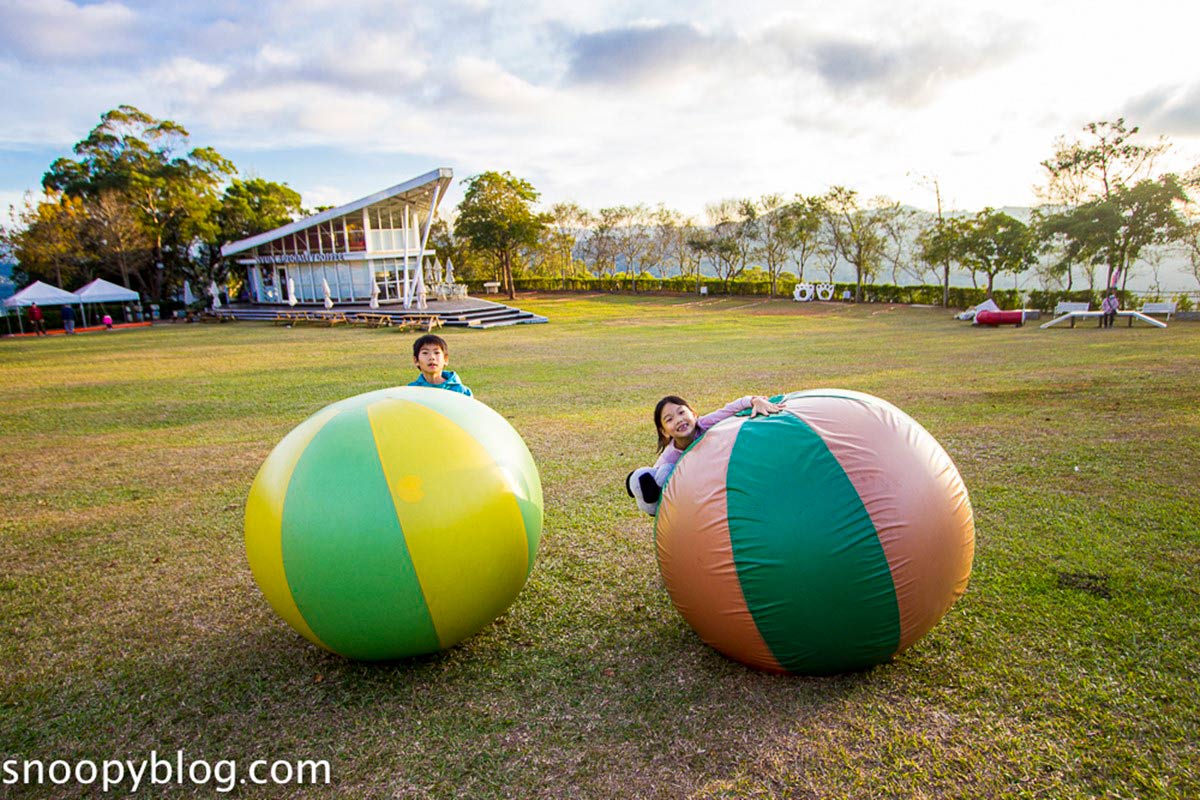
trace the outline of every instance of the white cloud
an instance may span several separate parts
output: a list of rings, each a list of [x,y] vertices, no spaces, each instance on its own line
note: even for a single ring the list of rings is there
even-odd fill
[[[548,201],[574,199],[588,206],[659,201],[698,213],[707,202],[734,195],[818,193],[835,183],[929,207],[933,197],[913,175],[936,175],[948,199],[965,208],[1026,203],[1056,136],[1074,136],[1084,123],[1128,112],[1131,123],[1176,137],[1182,150],[1200,145],[1196,106],[1200,78],[1186,25],[1164,23],[1185,16],[1166,0],[1149,0],[1117,24],[1083,0],[1015,0],[988,8],[943,0],[888,4],[862,0],[730,3],[626,0],[566,5],[548,0],[498,4],[477,0],[448,0],[435,8],[405,0],[347,4],[333,0],[185,6],[147,4],[136,13],[115,2],[78,6],[64,0],[14,0],[0,14],[44,31],[0,61],[0,80],[6,88],[0,146],[69,145],[83,137],[105,111],[125,102],[186,125],[198,145],[266,150],[302,147],[426,157],[465,176],[484,169],[507,169],[532,181]],[[67,59],[47,66],[48,31],[60,22],[83,66]],[[315,190],[336,203],[377,187],[378,176],[347,175],[342,197],[326,184]],[[262,176],[305,188],[312,165],[298,160],[287,173]],[[104,55],[114,41],[131,51],[126,59]]]
[[[137,16],[129,7],[117,2],[105,2],[87,5],[77,5],[67,0],[9,0],[0,11],[0,26],[5,32],[2,36],[6,48],[34,61],[80,60],[110,53],[119,53],[134,45]]]

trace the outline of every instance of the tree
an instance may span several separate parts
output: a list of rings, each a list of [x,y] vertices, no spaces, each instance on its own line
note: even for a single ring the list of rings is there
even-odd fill
[[[1091,264],[1104,266],[1106,271],[1105,287],[1115,286],[1118,280],[1127,281],[1132,268],[1146,247],[1182,240],[1186,236],[1187,224],[1181,209],[1189,198],[1180,179],[1175,174],[1167,174],[1156,180],[1145,179],[1130,187],[1116,186],[1106,198],[1098,198],[1062,212],[1045,216],[1041,223],[1043,237],[1059,237],[1064,248],[1072,257]]]
[[[1031,229],[1019,220],[1005,213],[986,207],[966,224],[962,242],[963,260],[973,268],[987,275],[987,297],[992,298],[995,277],[1005,272],[1017,275],[1034,265],[1037,259],[1038,243]]]
[[[301,215],[301,196],[287,185],[255,178],[247,181],[234,179],[225,190],[204,229],[206,235],[197,257],[182,270],[187,277],[205,284],[211,281],[222,283],[228,276],[228,267],[220,255],[220,249],[223,244],[241,240],[288,224]]]
[[[856,275],[856,301],[862,302],[862,284],[871,280],[881,265],[886,244],[885,235],[885,222],[893,213],[891,204],[879,197],[867,207],[859,206],[856,191],[835,185],[825,196],[822,206],[825,214],[826,228],[833,251],[854,267]]]
[[[792,225],[791,214],[791,204],[785,204],[782,196],[777,194],[766,194],[757,201],[756,208],[758,213],[757,246],[753,251],[766,267],[770,284],[770,296],[776,296],[779,277],[787,263],[794,246],[794,239],[797,229]]]
[[[723,284],[723,290],[728,294],[730,282],[745,270],[752,250],[758,223],[757,213],[751,201],[741,200],[725,200],[707,206],[706,211],[710,224],[708,230],[698,230],[688,241],[688,246],[700,256],[708,259]]]
[[[819,197],[806,198],[801,195],[796,195],[794,200],[782,209],[781,229],[789,247],[789,254],[796,266],[798,280],[803,281],[805,267],[812,258],[821,254],[822,246],[820,235],[823,215],[823,200]]]
[[[956,264],[961,264],[966,256],[965,246],[967,222],[958,218],[941,216],[939,204],[939,215],[917,235],[917,255],[923,262],[942,269],[943,307],[949,307],[949,279],[951,267]]]
[[[22,208],[14,213],[13,226],[3,232],[5,244],[19,264],[23,273],[30,279],[44,279],[63,289],[82,275],[89,254],[88,221],[82,200],[51,191],[43,199],[35,202],[31,194],[26,194]]]
[[[219,186],[236,171],[231,163],[211,148],[195,148],[179,156],[187,147],[189,135],[185,128],[171,120],[158,120],[132,106],[123,105],[104,114],[99,125],[74,147],[75,159],[58,158],[43,177],[43,187],[48,191],[60,191],[67,196],[94,202],[104,193],[132,205],[152,245],[151,265],[132,275],[151,297],[161,297],[168,274],[178,273],[191,257],[194,247],[211,233]]]
[[[573,202],[561,202],[553,205],[550,210],[551,225],[544,235],[544,245],[549,249],[558,265],[562,280],[562,289],[566,289],[567,275],[575,273],[574,251],[582,233],[590,224],[591,216],[587,210]]]
[[[1050,273],[1064,276],[1068,291],[1073,284],[1073,272],[1076,265],[1085,267],[1089,287],[1094,289],[1096,261],[1085,247],[1086,232],[1092,227],[1085,219],[1097,209],[1081,210],[1084,206],[1109,201],[1118,190],[1151,177],[1156,160],[1170,148],[1163,137],[1148,145],[1135,141],[1139,127],[1127,127],[1123,117],[1113,122],[1093,122],[1084,126],[1086,140],[1067,141],[1061,138],[1056,141],[1054,154],[1040,165],[1046,170],[1047,183],[1037,191],[1051,207],[1040,211],[1034,222],[1044,251],[1054,255],[1049,268]],[[1109,280],[1117,266],[1108,264]]]
[[[653,227],[650,247],[646,258],[656,265],[660,278],[668,278],[668,270],[673,267],[684,277],[695,275],[697,279],[697,291],[699,284],[699,265],[701,257],[699,252],[688,244],[689,240],[698,236],[694,219],[684,217],[680,212],[660,205],[653,214]]]
[[[93,237],[111,272],[127,288],[132,288],[132,276],[148,265],[151,259],[151,242],[145,230],[140,223],[133,208],[125,201],[118,190],[106,189],[88,204],[88,211],[94,232]]]
[[[489,253],[498,267],[504,288],[509,298],[514,300],[513,263],[522,249],[536,246],[543,231],[550,221],[550,215],[535,212],[533,207],[540,195],[531,184],[508,173],[489,171],[467,178],[467,191],[458,207],[459,215],[455,227],[456,233],[467,238],[473,249]]]
[[[1139,144],[1132,139],[1140,132],[1138,127],[1127,128],[1123,117],[1113,122],[1095,122],[1085,125],[1084,130],[1094,140],[1090,142],[1057,140],[1053,156],[1041,164],[1047,172],[1047,184],[1039,192],[1053,204],[1070,207],[1098,198],[1108,199],[1117,189],[1150,176],[1155,162],[1170,146],[1161,138],[1153,144]]]
[[[639,204],[631,206],[619,206],[611,210],[616,221],[612,229],[614,239],[613,244],[615,254],[623,259],[625,272],[631,277],[633,290],[637,291],[637,276],[642,269],[645,256],[650,252],[651,236],[647,224],[650,217],[649,209],[643,205]]]

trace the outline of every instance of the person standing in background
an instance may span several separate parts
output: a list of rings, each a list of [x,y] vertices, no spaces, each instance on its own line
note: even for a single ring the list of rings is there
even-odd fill
[[[42,310],[36,303],[32,303],[29,312],[29,318],[34,330],[36,336],[47,335],[46,327]]]

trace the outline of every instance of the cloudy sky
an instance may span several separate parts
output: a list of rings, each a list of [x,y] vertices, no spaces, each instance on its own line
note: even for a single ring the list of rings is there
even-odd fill
[[[285,182],[302,193],[306,206],[346,202],[437,167],[449,166],[460,179],[483,170],[507,170],[534,183],[546,204],[569,199],[593,209],[620,203],[664,204],[700,216],[706,203],[730,197],[823,192],[834,184],[932,209],[934,178],[950,208],[1028,205],[1057,136],[1077,137],[1084,123],[1120,117],[1174,143],[1172,169],[1200,162],[1200,5],[1182,0],[1140,0],[1115,9],[1094,0],[1049,0],[976,3],[959,0],[627,1],[351,0],[198,0],[190,4],[144,0],[0,0],[0,202],[6,207],[38,184],[49,163],[85,136],[105,111],[125,103],[186,126],[194,144],[216,147],[247,175]]]

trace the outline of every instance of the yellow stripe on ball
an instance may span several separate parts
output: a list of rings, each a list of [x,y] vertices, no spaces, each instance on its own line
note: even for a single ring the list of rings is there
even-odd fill
[[[326,423],[341,411],[337,406],[330,406],[317,413],[290,432],[263,464],[252,486],[246,503],[245,524],[247,556],[255,579],[269,604],[291,626],[311,641],[324,648],[330,649],[310,628],[296,605],[284,570],[281,533],[284,502],[293,471],[308,445]]]
[[[523,587],[529,568],[529,546],[523,518],[511,491],[510,480],[481,444],[448,416],[415,402],[386,398],[367,407],[377,447],[409,552],[442,648],[449,647],[480,629],[506,609]],[[480,538],[479,531],[495,531],[494,535]]]

